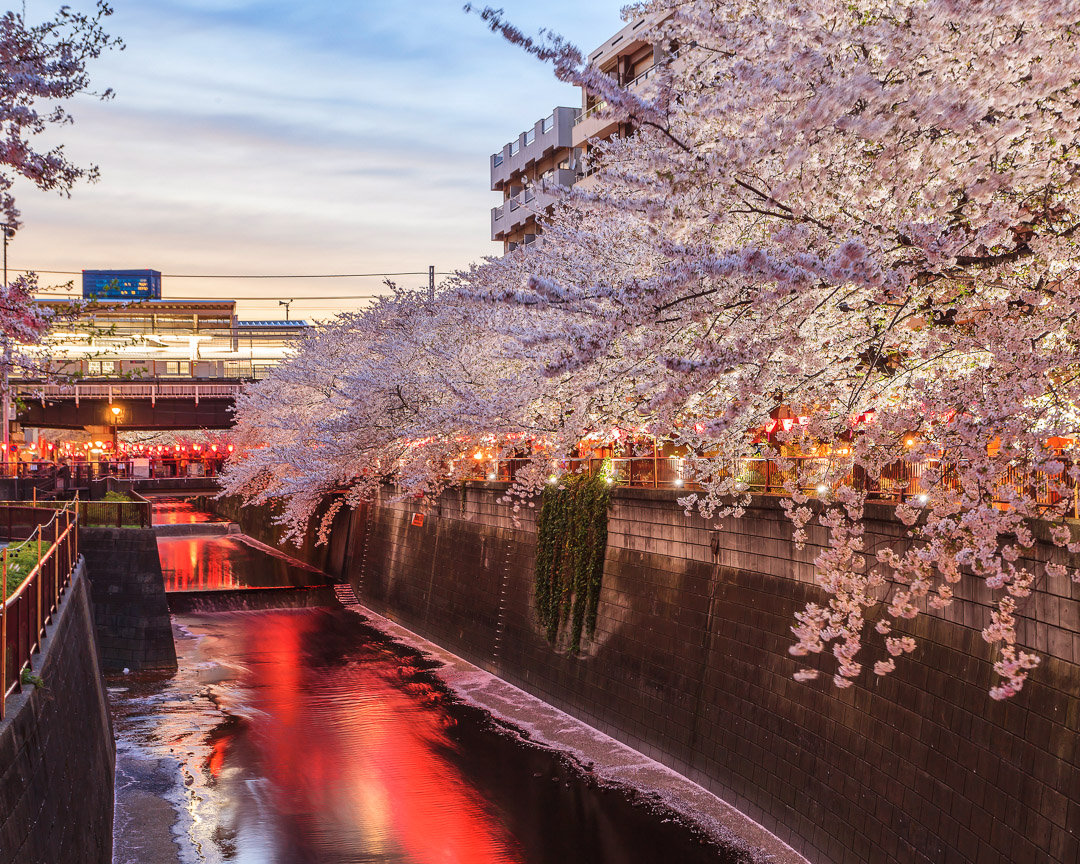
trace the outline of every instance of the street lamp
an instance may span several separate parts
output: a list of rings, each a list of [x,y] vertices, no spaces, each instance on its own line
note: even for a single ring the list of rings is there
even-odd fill
[[[119,451],[118,426],[122,413],[122,407],[113,404],[110,408],[110,412],[112,416],[113,436],[113,447],[114,451]]]

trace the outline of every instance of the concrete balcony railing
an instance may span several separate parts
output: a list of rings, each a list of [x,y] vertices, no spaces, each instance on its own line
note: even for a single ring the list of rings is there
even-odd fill
[[[538,184],[527,188],[501,205],[492,209],[491,216],[491,236],[493,241],[502,241],[508,235],[536,218],[556,202],[577,179],[573,171],[565,169],[557,169]]]
[[[538,161],[560,148],[569,148],[573,133],[573,122],[581,110],[569,107],[558,107],[547,117],[536,122],[533,128],[521,133],[518,138],[504,146],[502,150],[492,155],[490,166],[491,189],[496,192],[504,189],[511,179],[521,174]]]

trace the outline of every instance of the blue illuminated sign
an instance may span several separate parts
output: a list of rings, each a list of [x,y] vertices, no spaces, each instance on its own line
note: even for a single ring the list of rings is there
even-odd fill
[[[84,298],[124,299],[128,300],[151,299],[161,299],[161,274],[158,270],[83,270],[83,289],[82,294]]]

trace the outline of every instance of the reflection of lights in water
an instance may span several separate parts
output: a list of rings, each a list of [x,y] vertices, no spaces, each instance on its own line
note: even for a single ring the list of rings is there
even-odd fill
[[[529,847],[529,860],[570,864],[726,864],[740,859],[719,855],[664,819],[572,778],[550,753],[522,746],[485,727],[474,714],[455,705],[413,654],[403,654],[364,630],[355,617],[336,609],[318,608],[184,616],[176,620],[178,673],[152,679],[124,676],[125,691],[110,689],[118,740],[118,776],[132,777],[122,762],[135,750],[152,765],[179,763],[175,786],[161,797],[174,803],[180,818],[174,830],[184,850],[180,860],[209,864],[289,864],[299,861],[341,864],[521,864],[526,858],[511,830]],[[138,829],[119,841],[117,864],[146,861]],[[117,821],[121,835],[132,819],[127,784],[117,783]]]
[[[152,707],[142,702],[133,715],[143,727],[143,746],[158,749],[150,755],[181,760],[184,837],[201,862],[361,861],[384,864],[520,864],[517,843],[451,757],[460,747],[447,733],[455,727],[443,692],[412,676],[425,674],[391,653],[360,641],[341,645],[341,619],[326,610],[308,609],[192,617],[186,624],[204,636],[196,653],[192,638],[178,641],[181,672],[168,685],[182,687]],[[194,677],[190,671],[200,657],[212,657],[222,664]],[[133,736],[129,724],[122,721],[117,726],[124,743]],[[184,697],[200,690],[214,701]]]
[[[244,542],[239,535],[213,536],[204,535],[192,537],[159,537],[157,543],[159,557],[167,591],[215,591],[265,587],[293,587],[327,584],[327,577],[321,573],[267,553]]]

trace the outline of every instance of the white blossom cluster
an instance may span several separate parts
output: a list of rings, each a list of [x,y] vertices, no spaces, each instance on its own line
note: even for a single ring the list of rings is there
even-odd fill
[[[584,438],[613,429],[677,442],[702,490],[683,501],[707,516],[742,512],[748,488],[733,464],[760,452],[760,430],[781,405],[806,421],[779,434],[784,447],[765,451],[783,469],[794,452],[827,454],[815,501],[794,482],[785,503],[799,543],[817,525],[830,537],[815,563],[828,599],[797,614],[793,655],[833,653],[835,685],[846,688],[863,673],[860,651],[873,630],[889,658],[872,665],[879,676],[916,648],[909,619],[950,605],[957,583],[982,582],[998,599],[983,638],[998,645],[996,699],[1016,694],[1040,657],[1018,639],[1017,620],[1040,582],[1065,579],[1080,545],[1071,522],[1080,472],[1069,443],[1080,430],[1080,288],[1077,284],[1080,207],[1080,0],[658,0],[627,13],[671,11],[656,38],[676,57],[634,92],[624,91],[559,38],[527,39],[490,9],[481,13],[493,28],[554,66],[557,76],[595,92],[634,133],[591,150],[595,175],[584,192],[576,186],[544,221],[543,243],[458,273],[435,297],[402,292],[323,327],[290,362],[242,397],[239,414],[244,456],[230,468],[229,491],[284,502],[284,521],[298,534],[327,492],[344,490],[337,502],[356,502],[389,480],[405,495],[430,495],[470,473],[473,454],[530,459],[517,478],[518,506]],[[921,494],[896,508],[909,534],[891,548],[869,548],[863,525],[869,479],[919,464]],[[1052,562],[1033,564],[1037,536],[1059,547]],[[803,681],[821,673],[817,660],[796,674]]]
[[[16,178],[24,178],[43,190],[68,194],[78,180],[97,180],[97,166],[82,167],[70,162],[61,144],[44,150],[35,146],[34,137],[46,131],[50,125],[67,125],[73,121],[61,103],[75,96],[91,92],[87,64],[107,50],[123,47],[121,41],[103,31],[103,22],[113,11],[105,0],[97,0],[93,13],[81,13],[63,5],[52,17],[33,25],[27,23],[25,14],[9,11],[0,15],[0,211],[3,228],[10,237],[20,224],[13,189]],[[51,316],[32,301],[38,282],[32,272],[0,287],[0,337],[23,345],[37,343]],[[23,367],[36,369],[41,362],[40,356],[25,355],[18,358]],[[6,350],[0,364],[12,365],[12,350]],[[102,100],[112,97],[111,89],[97,94]]]

